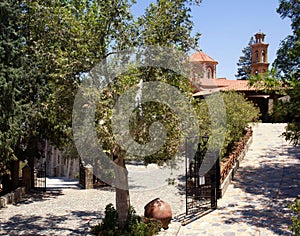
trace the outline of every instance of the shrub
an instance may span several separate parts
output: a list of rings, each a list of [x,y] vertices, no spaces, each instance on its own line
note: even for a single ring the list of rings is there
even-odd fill
[[[124,229],[119,229],[118,224],[118,215],[115,209],[112,204],[108,204],[105,209],[105,216],[101,224],[94,226],[91,231],[94,235],[103,236],[152,236],[158,233],[162,227],[162,223],[156,220],[143,217],[136,215],[136,212],[133,207],[130,207],[127,220]]]
[[[241,137],[245,135],[245,129],[250,122],[255,122],[259,120],[260,113],[259,108],[255,107],[252,102],[245,99],[243,95],[233,91],[229,92],[223,94],[223,97],[226,108],[227,131],[225,138],[224,147],[222,151],[222,156],[226,156],[232,150],[235,145],[235,143],[239,141]]]
[[[241,94],[233,91],[223,92],[222,95],[223,100],[226,111],[226,127],[221,118],[221,121],[216,120],[212,121],[209,112],[207,105],[205,100],[200,100],[197,107],[198,116],[199,118],[201,127],[200,128],[202,134],[206,132],[211,135],[212,122],[214,122],[214,126],[220,129],[218,132],[224,132],[223,128],[226,128],[225,138],[224,143],[222,139],[223,145],[221,152],[221,158],[225,157],[231,152],[235,145],[245,134],[245,129],[250,122],[258,122],[260,114],[259,108],[255,106],[252,102],[244,98],[245,97]],[[207,99],[214,99],[219,100],[218,95],[211,94]],[[218,113],[221,108],[214,107],[210,112]],[[216,106],[223,106],[223,103],[216,101]],[[216,122],[220,122],[221,123],[216,125]],[[213,114],[217,117],[218,117],[218,114]]]
[[[289,204],[288,207],[294,212],[294,216],[292,216],[291,221],[292,219],[292,224],[289,228],[292,232],[294,236],[299,236],[300,234],[300,201],[296,199],[295,198],[294,204]]]

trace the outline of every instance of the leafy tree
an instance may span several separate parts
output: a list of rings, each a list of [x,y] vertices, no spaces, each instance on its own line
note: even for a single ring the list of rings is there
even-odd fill
[[[250,78],[251,72],[252,54],[252,49],[251,45],[254,43],[254,39],[255,38],[251,37],[248,44],[242,51],[243,55],[242,56],[241,55],[237,64],[238,67],[237,74],[235,75],[237,79],[243,80],[247,80]]]
[[[300,85],[299,81],[293,81],[289,83],[291,88],[286,92],[289,96],[289,101],[285,102],[279,101],[276,105],[276,113],[280,121],[288,122],[288,124],[285,131],[283,135],[286,139],[293,143],[294,146],[299,145],[300,135],[300,97],[299,95],[300,91]]]
[[[40,76],[44,81],[44,85],[48,91],[44,98],[43,103],[42,128],[46,137],[59,147],[64,145],[66,140],[70,140],[72,135],[71,130],[71,117],[74,98],[79,84],[82,73],[89,71],[93,66],[114,51],[121,48],[130,43],[126,29],[132,17],[128,10],[130,6],[129,1],[90,1],[86,0],[82,1],[64,1],[56,0],[51,2],[39,1],[25,1],[26,10],[22,20],[25,22],[24,31],[26,38],[26,51],[27,57],[33,58],[31,65],[28,66],[32,76]],[[38,67],[33,65],[38,63]]]
[[[133,86],[139,83],[141,78],[143,82],[158,81],[173,85],[192,99],[192,94],[188,80],[170,70],[148,66],[149,67],[137,68],[134,67],[127,72],[120,75],[107,85],[107,89],[100,94],[100,99],[97,104],[96,121],[97,132],[99,141],[107,154],[111,156],[113,160],[118,166],[122,167],[121,173],[115,169],[115,178],[120,179],[128,186],[127,172],[125,162],[125,158],[137,158],[137,156],[130,156],[121,148],[113,134],[111,124],[111,118],[113,114],[113,109],[121,95],[123,94]],[[197,37],[191,37],[192,27],[191,17],[189,14],[190,9],[186,5],[187,1],[166,1],[162,0],[151,4],[146,10],[144,15],[138,18],[136,24],[134,25],[136,38],[131,40],[134,44],[139,46],[148,45],[157,45],[172,48],[174,47],[184,52],[188,51],[197,43]],[[157,122],[163,123],[167,133],[168,138],[166,144],[158,151],[154,154],[145,157],[145,163],[161,163],[173,158],[177,150],[180,137],[180,131],[179,120],[166,105],[155,102],[140,105],[144,115],[141,116],[139,109],[134,110],[130,122],[130,134],[137,143],[144,144],[150,141],[149,128],[152,123]],[[116,206],[119,217],[119,226],[124,228],[130,205],[129,191],[125,189],[116,188]],[[158,60],[154,58],[145,58],[148,60]],[[178,63],[177,58],[175,58],[174,63]]]
[[[299,1],[295,0],[281,0],[277,11],[283,19],[288,17],[291,21],[291,26],[293,34],[288,36],[282,41],[279,49],[277,52],[277,57],[274,62],[274,66],[278,71],[282,73],[282,77],[284,80],[295,79],[299,79],[300,74],[300,61],[299,57],[300,51],[300,16],[299,18],[300,5]]]
[[[5,1],[1,3],[1,67],[1,90],[5,95],[1,101],[1,105],[4,119],[1,128],[1,147],[2,151],[1,168],[10,160],[16,158],[29,160],[29,164],[33,167],[33,159],[41,154],[40,146],[41,140],[48,139],[55,145],[61,148],[70,142],[72,137],[71,124],[73,101],[83,73],[90,70],[94,65],[115,51],[130,46],[132,40],[129,39],[132,16],[129,10],[131,2],[126,0],[122,1],[98,1],[80,0],[64,1],[59,0],[51,1],[21,1]]]
[[[124,188],[116,187],[116,205],[119,217],[119,225],[121,228],[125,224],[130,204],[129,192],[126,187],[128,183],[125,161],[129,159],[142,159],[146,164],[151,163],[156,163],[160,164],[174,159],[182,136],[181,121],[177,115],[166,105],[160,102],[151,101],[136,107],[130,115],[129,129],[122,126],[120,120],[124,117],[125,113],[115,114],[116,106],[118,101],[125,101],[124,95],[133,88],[140,82],[140,78],[143,78],[143,83],[152,82],[162,82],[174,86],[186,96],[192,99],[189,82],[188,79],[181,76],[173,72],[164,70],[155,70],[155,68],[139,69],[141,68],[133,68],[128,71],[118,76],[116,80],[107,85],[107,88],[101,91],[100,97],[97,101],[96,120],[96,125],[98,141],[104,150],[113,160],[118,166],[122,167],[120,174],[120,169],[114,169],[115,179],[124,183]],[[128,154],[127,150],[122,149],[118,141],[118,135],[134,141],[141,145],[150,144],[152,138],[158,139],[157,134],[151,134],[151,125],[158,122],[164,126],[166,134],[166,141],[160,149],[151,154]],[[117,120],[113,123],[118,124],[119,133],[114,133],[112,125],[112,117]],[[130,108],[126,108],[127,102],[122,107],[123,112],[131,112]],[[144,99],[149,95],[144,88],[142,91]],[[102,169],[106,168],[104,161],[101,160]],[[162,90],[160,94],[164,93],[169,96],[168,91]],[[87,90],[86,96],[91,96]],[[84,104],[80,104],[79,107],[84,106]],[[183,105],[181,110],[185,109]]]
[[[277,53],[277,57],[274,62],[274,66],[279,72],[281,76],[281,80],[290,88],[287,92],[290,97],[290,100],[284,104],[285,109],[282,109],[281,116],[286,116],[287,120],[289,123],[284,134],[287,140],[292,141],[295,145],[299,144],[300,136],[300,119],[299,114],[300,106],[299,102],[300,98],[300,79],[300,42],[300,16],[299,18],[300,5],[299,1],[295,0],[281,0],[277,12],[284,18],[288,17],[291,21],[292,35],[287,36],[281,43],[281,45]],[[283,108],[282,104],[280,107]]]
[[[185,4],[189,1],[180,0],[170,1],[163,0],[159,0],[155,3],[151,3],[149,7],[146,7],[145,14],[140,17],[137,22],[139,32],[138,43],[144,45],[150,45],[171,46],[183,51],[186,52],[192,48],[196,48],[200,35],[201,34],[196,33],[195,37],[192,37],[193,24],[190,13],[191,9]]]

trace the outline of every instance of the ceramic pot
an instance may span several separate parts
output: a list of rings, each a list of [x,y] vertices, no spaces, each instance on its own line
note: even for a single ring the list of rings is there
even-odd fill
[[[172,218],[172,211],[170,205],[166,202],[160,199],[161,198],[156,198],[148,203],[144,208],[144,216],[148,218],[153,218],[157,220],[161,221],[162,225],[164,229],[168,229],[168,226]]]

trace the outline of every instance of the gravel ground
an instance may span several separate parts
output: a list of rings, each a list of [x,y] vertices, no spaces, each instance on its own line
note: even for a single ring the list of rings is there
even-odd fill
[[[73,181],[63,181],[63,179],[48,179],[47,185],[48,189],[45,194],[40,193],[36,193],[15,205],[10,205],[6,208],[0,209],[0,235],[89,235],[90,227],[100,222],[104,214],[105,206],[109,203],[115,203],[115,193],[113,188],[106,187],[98,189],[86,190],[78,188],[77,183]],[[131,188],[130,193],[131,203],[139,215],[143,215],[144,207],[151,200],[158,197],[169,203],[171,207],[174,216],[179,214],[185,212],[185,195],[183,182],[180,180],[184,170],[183,166],[177,170],[173,171],[173,175],[170,177],[170,170],[152,165],[147,167],[136,165],[128,165],[129,181]],[[166,181],[168,177],[179,179],[175,185],[168,185]]]

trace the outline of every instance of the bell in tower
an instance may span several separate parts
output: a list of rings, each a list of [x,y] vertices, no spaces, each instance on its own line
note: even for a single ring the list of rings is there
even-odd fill
[[[251,70],[251,74],[253,75],[263,73],[267,71],[268,69],[269,64],[268,61],[268,48],[269,44],[267,44],[264,42],[265,34],[261,32],[255,34],[255,43],[251,45],[252,49],[252,55]]]

